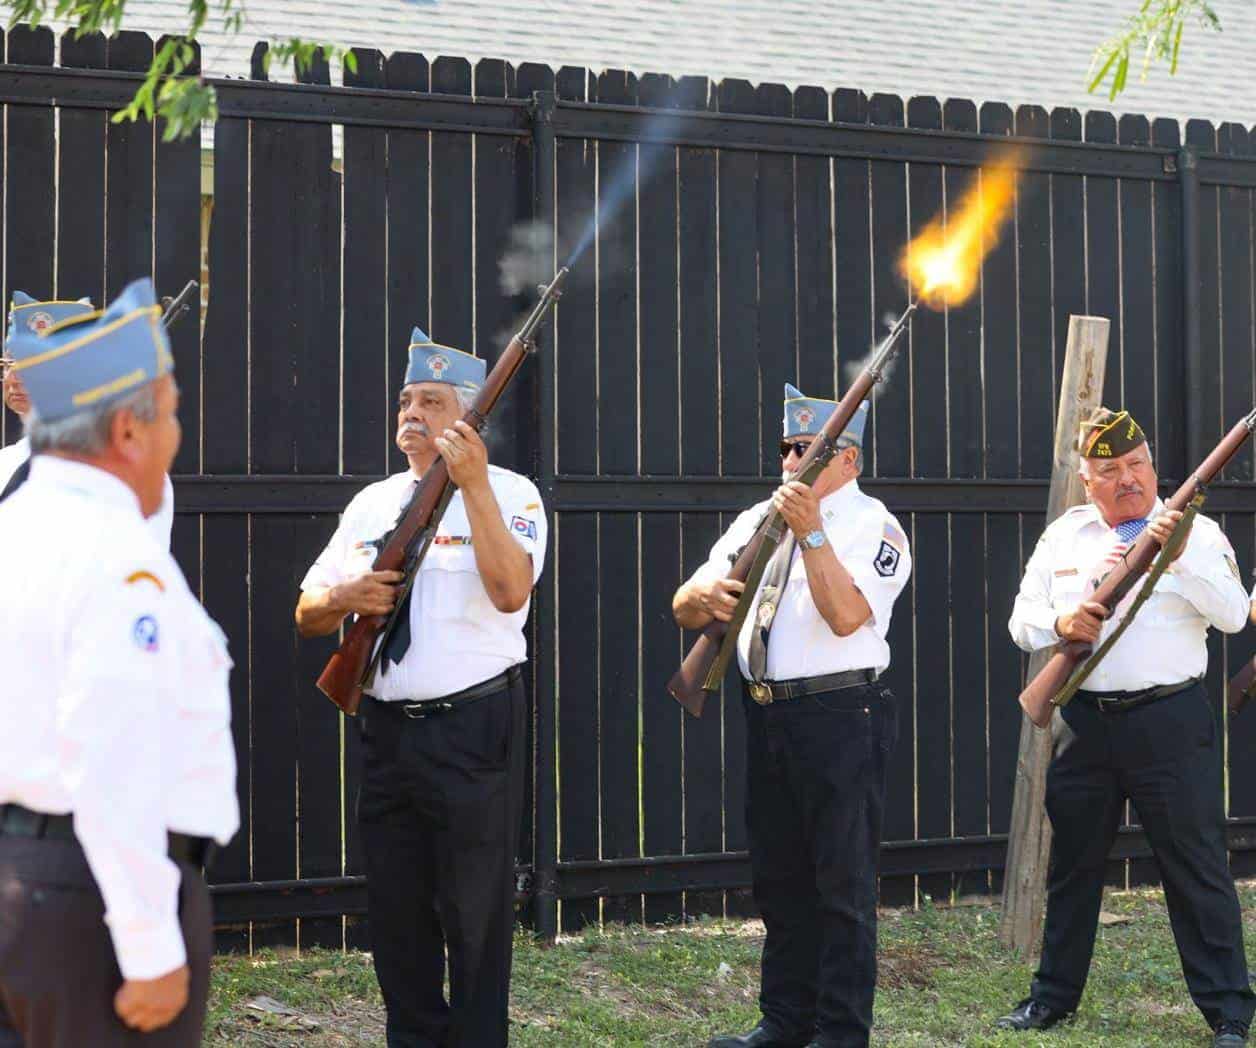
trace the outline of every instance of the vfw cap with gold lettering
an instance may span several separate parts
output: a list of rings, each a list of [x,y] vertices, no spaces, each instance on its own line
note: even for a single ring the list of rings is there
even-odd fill
[[[1083,457],[1091,459],[1105,459],[1119,457],[1146,443],[1146,434],[1126,410],[1116,411],[1099,406],[1080,426],[1078,449]]]

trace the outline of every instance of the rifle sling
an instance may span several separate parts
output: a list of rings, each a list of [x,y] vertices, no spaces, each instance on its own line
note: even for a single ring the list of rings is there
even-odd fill
[[[762,533],[762,538],[745,579],[743,591],[721,641],[719,650],[704,679],[703,689],[707,691],[718,690],[735,651],[738,638],[767,566],[785,534],[784,520],[776,510],[770,509],[759,529]],[[790,478],[811,486],[827,466],[837,449],[832,441],[822,435],[816,441],[825,443],[807,465]]]

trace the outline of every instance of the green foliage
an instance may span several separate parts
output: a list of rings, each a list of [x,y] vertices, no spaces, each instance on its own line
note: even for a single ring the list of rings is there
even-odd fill
[[[1142,53],[1140,80],[1145,80],[1152,63],[1158,61],[1168,61],[1171,75],[1177,71],[1183,34],[1188,22],[1194,22],[1203,27],[1220,31],[1221,23],[1211,4],[1204,0],[1143,0],[1138,13],[1130,19],[1124,31],[1100,46],[1095,52],[1088,75],[1088,91],[1094,92],[1110,77],[1109,100],[1115,99],[1126,87],[1132,54]]]
[[[194,43],[201,31],[213,18],[228,36],[241,32],[246,24],[245,0],[187,0],[187,25],[184,33],[163,39],[143,80],[128,106],[113,115],[114,122],[161,119],[163,140],[170,141],[196,134],[202,122],[217,120],[218,109],[215,87],[190,70],[196,58]],[[0,6],[9,10],[8,28],[24,23],[35,27],[50,19],[70,23],[78,36],[98,32],[112,34],[122,30],[126,0],[4,0]],[[272,42],[263,59],[267,71],[277,61],[281,66],[291,62],[298,73],[304,73],[318,56],[329,63],[339,58],[351,72],[357,71],[356,55],[342,47],[290,37]]]

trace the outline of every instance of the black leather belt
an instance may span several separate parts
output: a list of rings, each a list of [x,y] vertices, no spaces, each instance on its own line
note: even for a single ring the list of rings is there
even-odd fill
[[[52,815],[36,812],[17,804],[0,805],[0,836],[9,836],[41,839],[74,840],[73,817],[67,814]],[[211,839],[170,831],[168,835],[168,855],[172,860],[203,868],[209,864],[215,847]]]
[[[863,685],[875,683],[879,673],[870,669],[841,672],[822,676],[781,681],[746,682],[751,698],[757,703],[765,706],[771,703]]]
[[[1194,678],[1183,682],[1167,685],[1155,686],[1135,691],[1121,691],[1100,693],[1082,690],[1077,693],[1076,699],[1105,713],[1116,713],[1125,712],[1179,693],[1195,686],[1202,678]]]
[[[371,708],[416,719],[450,711],[457,705],[467,703],[503,691],[522,678],[521,668],[517,664],[499,675],[453,694],[439,698],[409,702],[402,700],[384,701],[371,696],[365,696],[372,700]]]

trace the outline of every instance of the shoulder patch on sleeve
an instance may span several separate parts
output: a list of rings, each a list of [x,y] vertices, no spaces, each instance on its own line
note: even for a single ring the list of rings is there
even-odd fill
[[[510,522],[510,527],[512,531],[518,534],[523,535],[535,541],[537,538],[537,527],[534,519],[524,517],[520,515],[515,515]]]
[[[149,571],[143,570],[133,572],[125,578],[125,582],[128,586],[144,582],[150,583],[156,587],[160,592],[165,592],[165,585],[159,577]]]
[[[150,653],[158,653],[160,645],[158,622],[152,615],[143,615],[136,620],[132,628],[132,638],[134,643],[140,650]]]
[[[878,551],[874,559],[874,568],[881,577],[892,577],[896,572],[901,559],[901,552],[887,540],[883,538]]]

